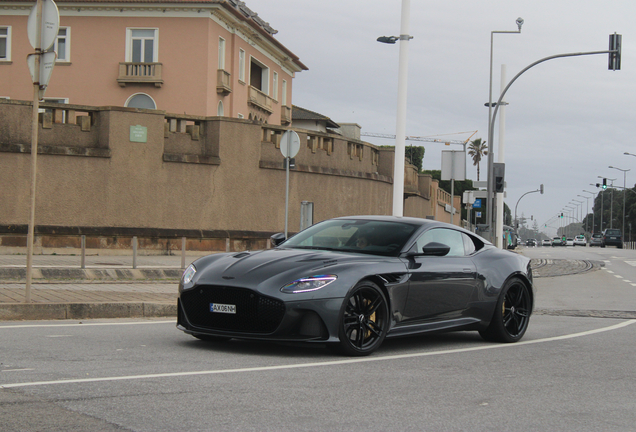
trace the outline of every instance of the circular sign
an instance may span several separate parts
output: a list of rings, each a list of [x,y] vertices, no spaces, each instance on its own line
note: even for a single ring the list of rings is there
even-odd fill
[[[280,148],[282,155],[286,158],[292,158],[296,156],[299,151],[300,147],[300,139],[298,135],[295,131],[287,130],[289,131],[284,132],[281,138]]]
[[[49,49],[54,43],[57,37],[59,29],[59,12],[56,3],[52,0],[42,0],[41,32],[40,41],[37,40],[37,28],[38,24],[37,9],[37,4],[32,8],[28,18],[27,27],[27,31],[29,40],[34,49],[39,45],[42,50],[45,51]]]

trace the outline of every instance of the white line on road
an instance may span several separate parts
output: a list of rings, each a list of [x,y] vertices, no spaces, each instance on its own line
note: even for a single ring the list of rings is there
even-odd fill
[[[0,389],[35,386],[100,382],[107,381],[118,381],[144,379],[177,377],[235,373],[262,372],[269,371],[291,369],[332,366],[360,363],[403,359],[461,353],[493,349],[499,349],[570,339],[619,329],[635,323],[636,320],[628,320],[617,324],[602,328],[578,333],[520,342],[513,344],[492,344],[476,347],[397,355],[359,358],[343,360],[285,365],[244,368],[168,373],[111,377],[75,379],[16,383],[8,384],[0,384]]]

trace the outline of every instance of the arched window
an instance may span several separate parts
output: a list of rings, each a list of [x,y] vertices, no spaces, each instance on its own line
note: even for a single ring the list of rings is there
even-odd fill
[[[152,98],[148,95],[143,93],[137,93],[128,98],[125,104],[126,107],[134,108],[149,109],[156,109],[156,104]]]
[[[223,102],[221,101],[219,101],[217,108],[217,116],[224,116],[224,109]]]

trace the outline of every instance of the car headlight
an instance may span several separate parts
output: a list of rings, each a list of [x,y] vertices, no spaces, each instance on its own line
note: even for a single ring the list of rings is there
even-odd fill
[[[193,278],[196,273],[196,269],[194,265],[192,264],[191,264],[187,267],[182,276],[182,284],[187,284],[191,282]]]
[[[282,287],[281,291],[285,293],[300,293],[318,290],[328,285],[333,282],[337,279],[337,275],[316,275],[314,276],[298,279]]]

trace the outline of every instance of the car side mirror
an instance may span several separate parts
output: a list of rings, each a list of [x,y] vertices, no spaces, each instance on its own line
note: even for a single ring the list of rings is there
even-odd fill
[[[446,256],[450,251],[450,247],[444,244],[436,242],[430,242],[423,247],[423,254],[426,256]]]
[[[279,245],[285,241],[285,234],[283,233],[277,233],[270,236],[270,239],[273,247],[274,246],[275,247]]]

